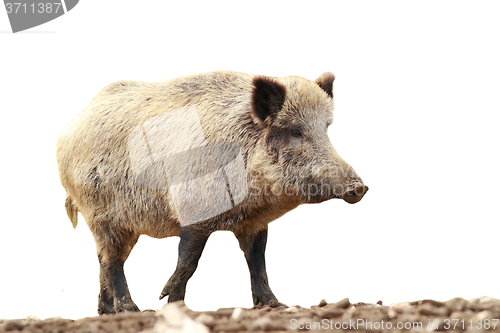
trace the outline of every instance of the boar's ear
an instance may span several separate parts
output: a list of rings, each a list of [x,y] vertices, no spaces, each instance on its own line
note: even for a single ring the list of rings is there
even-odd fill
[[[282,108],[286,94],[286,90],[285,86],[273,78],[262,76],[258,76],[253,79],[253,89],[251,99],[251,109],[252,115],[260,121],[264,122],[271,117],[271,118]]]
[[[333,98],[333,84],[335,77],[332,72],[326,72],[317,78],[315,82],[328,94],[330,98]]]

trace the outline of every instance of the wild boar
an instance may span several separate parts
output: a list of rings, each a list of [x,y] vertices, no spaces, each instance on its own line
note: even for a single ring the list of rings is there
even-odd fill
[[[76,228],[78,211],[83,215],[95,239],[100,267],[100,289],[97,313],[104,314],[139,310],[130,295],[123,269],[127,257],[142,234],[157,238],[180,236],[177,267],[161,293],[160,299],[166,296],[170,302],[184,299],[187,282],[194,272],[210,233],[219,230],[230,230],[235,234],[248,264],[254,305],[278,301],[269,287],[265,264],[265,250],[269,223],[303,203],[317,203],[339,197],[350,203],[359,202],[368,189],[354,170],[339,156],[328,138],[327,130],[333,119],[333,73],[326,72],[314,81],[294,76],[279,78],[225,71],[207,73],[183,77],[160,83],[120,81],[105,87],[82,113],[61,133],[57,146],[57,157],[61,181],[67,193],[66,204],[67,214]]]

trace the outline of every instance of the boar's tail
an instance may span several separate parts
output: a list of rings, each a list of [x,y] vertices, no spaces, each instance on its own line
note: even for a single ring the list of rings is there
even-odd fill
[[[74,229],[75,228],[77,227],[78,219],[78,209],[76,205],[74,204],[73,199],[69,196],[67,196],[65,204],[67,214],[72,223]]]

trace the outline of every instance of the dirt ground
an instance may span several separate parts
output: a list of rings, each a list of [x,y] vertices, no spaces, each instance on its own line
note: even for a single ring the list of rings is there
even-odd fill
[[[455,298],[446,302],[427,300],[386,305],[381,301],[376,304],[367,304],[363,303],[351,304],[347,298],[336,303],[328,303],[323,300],[318,305],[307,308],[296,306],[286,307],[275,304],[253,309],[231,308],[214,311],[198,312],[190,310],[181,302],[167,304],[163,309],[156,311],[149,310],[137,313],[126,313],[74,320],[57,318],[42,320],[31,318],[12,320],[0,320],[0,332],[75,333],[93,332],[126,333],[133,332],[152,333],[175,332],[182,333],[235,332],[289,332],[306,331],[310,332],[347,331],[374,332],[500,332],[500,300],[489,297],[482,297],[467,301],[461,298]]]

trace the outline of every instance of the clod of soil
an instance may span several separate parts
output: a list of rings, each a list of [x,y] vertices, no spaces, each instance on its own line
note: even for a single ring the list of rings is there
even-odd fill
[[[159,311],[147,311],[136,313],[126,313],[74,320],[55,318],[41,320],[30,318],[14,320],[0,320],[0,332],[73,333],[104,332],[115,333],[162,333],[167,332],[184,333],[233,332],[289,332],[306,331],[310,332],[347,331],[359,330],[365,332],[468,332],[487,333],[500,332],[500,300],[489,297],[482,297],[467,301],[461,298],[455,298],[446,302],[431,300],[423,300],[405,303],[396,303],[386,306],[380,301],[375,304],[360,303],[352,304],[346,299],[331,304],[323,300],[317,305],[305,309],[297,305],[290,307],[274,304],[252,309],[232,308],[203,312],[193,311],[187,308],[182,301],[168,304]]]

